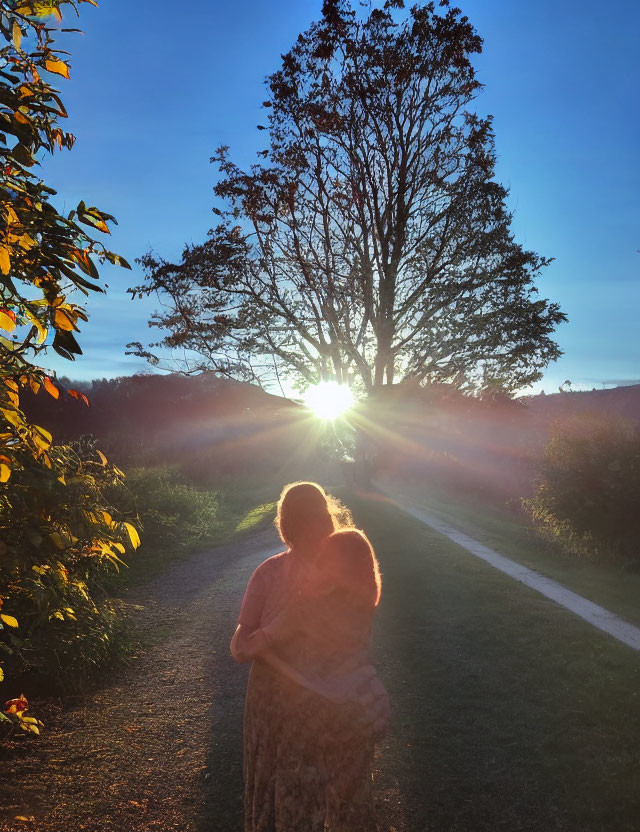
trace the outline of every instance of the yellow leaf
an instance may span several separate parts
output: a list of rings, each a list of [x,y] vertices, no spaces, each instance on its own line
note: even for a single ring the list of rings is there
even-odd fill
[[[12,616],[4,614],[0,614],[0,619],[8,626],[15,628],[19,626],[16,618]]]
[[[23,113],[19,110],[14,112],[14,119],[19,123],[27,125],[31,124],[31,120]]]
[[[122,554],[126,553],[125,552],[125,548],[123,544],[119,542],[115,542],[112,544],[115,549]]]
[[[19,244],[24,250],[28,250],[38,245],[37,241],[32,238],[29,234],[23,234],[19,239]]]
[[[67,65],[62,61],[58,59],[54,59],[45,61],[45,67],[49,72],[57,74],[69,79],[69,69]]]
[[[124,525],[127,531],[132,545],[135,550],[140,546],[140,538],[138,533],[134,526],[129,523],[124,522]]]
[[[1,683],[4,679],[4,672],[1,666],[0,669],[0,681]]]
[[[8,422],[19,428],[24,427],[24,423],[17,411],[2,409],[1,411],[5,417]]]
[[[52,435],[45,429],[37,425],[33,425],[32,436],[35,444],[42,450],[46,450],[51,446],[52,440]]]
[[[11,470],[8,465],[4,463],[0,463],[0,483],[4,483],[8,481],[11,475]]]
[[[58,308],[55,310],[54,319],[56,327],[64,331],[71,331],[75,329],[75,321],[77,316],[71,311],[70,307],[63,308]]]
[[[106,465],[108,461],[106,457],[101,451],[97,450],[97,454],[99,457],[103,465]]]
[[[19,24],[14,19],[12,29],[12,37],[13,43],[16,49],[20,49],[22,37],[22,35]]]
[[[0,309],[0,327],[6,331],[10,332],[14,330],[16,326],[16,323],[12,316],[4,309]]]
[[[39,735],[39,729],[37,725],[29,724],[27,727],[28,731],[37,735]]]
[[[13,207],[9,203],[5,203],[3,206],[5,212],[7,223],[8,225],[17,224],[19,223],[19,219]]]
[[[6,246],[0,246],[0,269],[4,275],[8,275],[10,270],[10,263],[9,252]]]
[[[104,511],[103,510],[102,514],[104,521],[106,525],[110,526],[112,522],[112,518],[110,514],[108,512]]]
[[[64,475],[62,475],[56,479],[61,483],[61,484],[66,485],[66,481]]]

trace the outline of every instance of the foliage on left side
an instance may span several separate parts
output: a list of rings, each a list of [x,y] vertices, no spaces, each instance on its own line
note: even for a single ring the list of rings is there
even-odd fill
[[[69,78],[68,54],[55,47],[55,37],[65,11],[77,11],[81,2],[97,5],[95,0],[0,0],[0,315],[0,682],[8,669],[14,673],[39,668],[52,657],[62,668],[64,655],[73,646],[108,641],[109,618],[114,614],[106,597],[99,597],[100,575],[109,563],[117,568],[125,551],[140,545],[136,527],[108,507],[103,490],[124,477],[90,442],[56,446],[46,428],[28,422],[19,403],[24,388],[58,397],[62,388],[41,368],[39,356],[49,349],[70,360],[82,352],[77,340],[80,322],[88,321],[85,308],[73,299],[102,291],[96,261],[129,267],[125,260],[91,236],[97,231],[108,234],[113,217],[82,202],[67,215],[60,214],[51,202],[56,193],[37,172],[41,154],[73,146],[74,136],[59,126],[67,114],[54,81]],[[8,701],[0,715],[0,725],[37,735],[41,722],[26,714],[28,700],[23,694]],[[69,390],[69,394],[88,402],[82,394]]]

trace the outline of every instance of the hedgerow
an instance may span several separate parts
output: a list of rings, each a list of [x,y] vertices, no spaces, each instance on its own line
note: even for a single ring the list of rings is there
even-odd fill
[[[522,502],[536,524],[549,535],[558,540],[570,551],[581,556],[613,561],[625,565],[640,566],[640,436],[638,425],[599,416],[580,416],[557,425],[539,463],[536,489],[533,497]]]

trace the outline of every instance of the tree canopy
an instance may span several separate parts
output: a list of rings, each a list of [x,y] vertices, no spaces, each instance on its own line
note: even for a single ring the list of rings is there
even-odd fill
[[[546,364],[561,355],[552,332],[565,318],[557,304],[538,298],[535,280],[550,260],[518,245],[513,236],[506,189],[494,179],[496,156],[491,117],[481,117],[470,109],[481,86],[471,60],[483,45],[469,20],[454,8],[419,5],[400,15],[401,2],[387,2],[362,18],[347,0],[325,0],[323,14],[283,57],[281,68],[267,79],[269,146],[248,172],[235,165],[224,146],[213,157],[222,175],[214,190],[226,207],[213,209],[221,220],[203,243],[185,247],[180,263],[171,263],[149,252],[141,261],[146,270],[145,283],[130,290],[134,296],[158,292],[164,307],[149,323],[166,333],[154,346],[185,349],[184,370],[211,369],[236,377],[269,383],[282,374],[310,383],[329,378],[357,384],[367,393],[401,380],[448,383],[470,390],[494,384],[509,392],[537,380]],[[129,347],[157,364],[159,356],[137,342]]]

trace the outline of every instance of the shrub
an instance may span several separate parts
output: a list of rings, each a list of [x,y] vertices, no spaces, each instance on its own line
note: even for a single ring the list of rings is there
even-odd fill
[[[53,445],[44,429],[26,426],[19,418],[20,412],[14,409],[17,436],[22,440],[10,443],[12,474],[0,487],[0,668],[10,676],[25,674],[43,676],[57,687],[64,687],[69,667],[79,674],[102,661],[108,651],[110,639],[118,622],[117,609],[104,592],[104,579],[139,542],[137,530],[105,497],[106,491],[122,481],[123,473],[109,462],[90,439],[67,445]],[[28,430],[40,432],[41,446],[37,458],[23,440]],[[8,715],[20,718],[22,710]]]
[[[638,546],[640,535],[640,430],[638,426],[619,421],[615,422],[594,416],[580,416],[557,426],[538,466],[537,486],[533,498],[523,501],[534,522],[576,554],[640,566],[640,550]]]
[[[132,564],[134,569],[139,570],[152,559],[161,559],[165,553],[186,553],[199,545],[208,543],[219,534],[222,525],[219,492],[199,489],[184,479],[177,467],[166,466],[154,468],[138,468],[130,471],[125,482],[111,491],[110,497],[122,512],[137,513],[143,532],[143,543]]]

